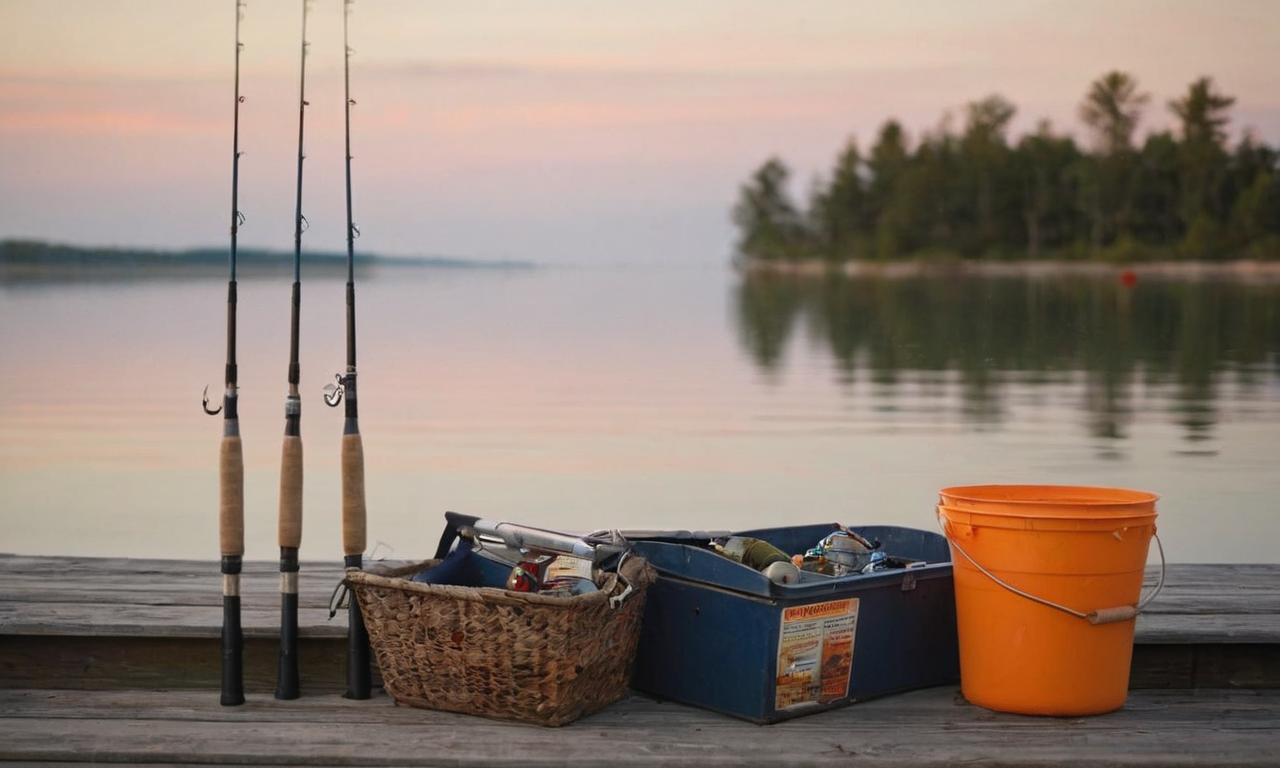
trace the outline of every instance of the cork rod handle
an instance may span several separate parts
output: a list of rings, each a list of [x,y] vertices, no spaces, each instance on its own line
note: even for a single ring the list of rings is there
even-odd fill
[[[228,435],[222,438],[220,449],[220,507],[219,526],[221,555],[226,556],[242,556],[244,552],[244,467],[241,440],[239,436]]]
[[[361,555],[366,547],[366,510],[363,449],[361,436],[357,434],[344,434],[342,439],[341,460],[342,488],[342,534],[344,555]]]
[[[302,531],[303,451],[301,437],[296,435],[286,435],[284,439],[282,450],[282,466],[280,483],[278,529],[279,547],[300,548]]]

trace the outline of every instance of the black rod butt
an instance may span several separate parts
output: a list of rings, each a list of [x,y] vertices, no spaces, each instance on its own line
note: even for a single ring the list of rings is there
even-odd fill
[[[371,662],[368,635],[358,603],[355,591],[349,591],[347,659],[347,690],[343,697],[355,700],[368,700],[371,696]],[[362,555],[350,555],[345,557],[344,565],[348,568],[362,568]]]
[[[348,688],[344,698],[356,700],[365,700],[371,697],[371,679],[370,652],[368,636],[354,593],[351,593],[348,619],[347,680]]]
[[[243,639],[240,620],[240,597],[223,595],[223,623],[221,640],[222,674],[220,703],[225,706],[235,706],[243,704],[245,700],[243,686]]]
[[[298,594],[281,594],[282,603],[277,685],[274,695],[276,699],[287,700],[297,699],[300,695],[299,670],[297,651],[298,623]]]
[[[298,595],[297,591],[298,551],[296,547],[280,547],[281,594],[281,613],[277,684],[275,698],[283,700],[297,699],[300,695],[300,681],[298,657]]]

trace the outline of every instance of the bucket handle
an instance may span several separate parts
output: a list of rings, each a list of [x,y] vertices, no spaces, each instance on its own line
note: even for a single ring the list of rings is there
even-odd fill
[[[1134,619],[1161,591],[1165,583],[1166,563],[1162,545],[1158,534],[1153,529],[1153,536],[1156,542],[1160,560],[1160,570],[1156,584],[1150,593],[1140,599],[1136,605],[1126,605],[1099,609],[1089,612],[1082,612],[1024,591],[1006,582],[982,566],[959,545],[951,535],[938,507],[936,513],[940,527],[953,548],[980,572],[998,585],[1017,595],[1037,603],[1085,620],[1094,625],[1113,623]]]

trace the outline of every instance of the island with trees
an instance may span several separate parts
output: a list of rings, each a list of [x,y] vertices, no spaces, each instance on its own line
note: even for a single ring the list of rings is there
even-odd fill
[[[746,267],[785,270],[808,266],[836,268],[895,261],[970,263],[1053,260],[1087,263],[1280,261],[1280,153],[1247,132],[1232,146],[1227,130],[1234,98],[1221,92],[1211,78],[1199,78],[1167,106],[1175,119],[1175,130],[1153,131],[1138,141],[1137,127],[1151,100],[1132,75],[1114,70],[1092,83],[1078,110],[1089,137],[1086,146],[1042,121],[1034,132],[1015,139],[1008,134],[1016,106],[997,94],[966,104],[958,132],[948,118],[912,142],[899,121],[885,121],[868,151],[850,139],[827,176],[815,180],[804,206],[789,194],[789,169],[778,157],[768,159],[742,186],[732,215],[738,231],[736,262]]]

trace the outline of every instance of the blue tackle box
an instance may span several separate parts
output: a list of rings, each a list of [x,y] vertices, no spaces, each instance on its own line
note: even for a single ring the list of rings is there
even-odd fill
[[[760,573],[701,546],[664,541],[635,541],[634,546],[660,573],[649,590],[631,686],[652,696],[698,706],[760,723],[770,723],[893,693],[956,682],[960,678],[950,552],[944,536],[926,531],[892,526],[850,527],[868,539],[880,540],[882,549],[893,556],[926,561],[927,566],[837,577],[802,572],[799,583],[776,585]],[[833,523],[743,531],[734,535],[761,538],[790,554],[802,553],[839,527]]]

